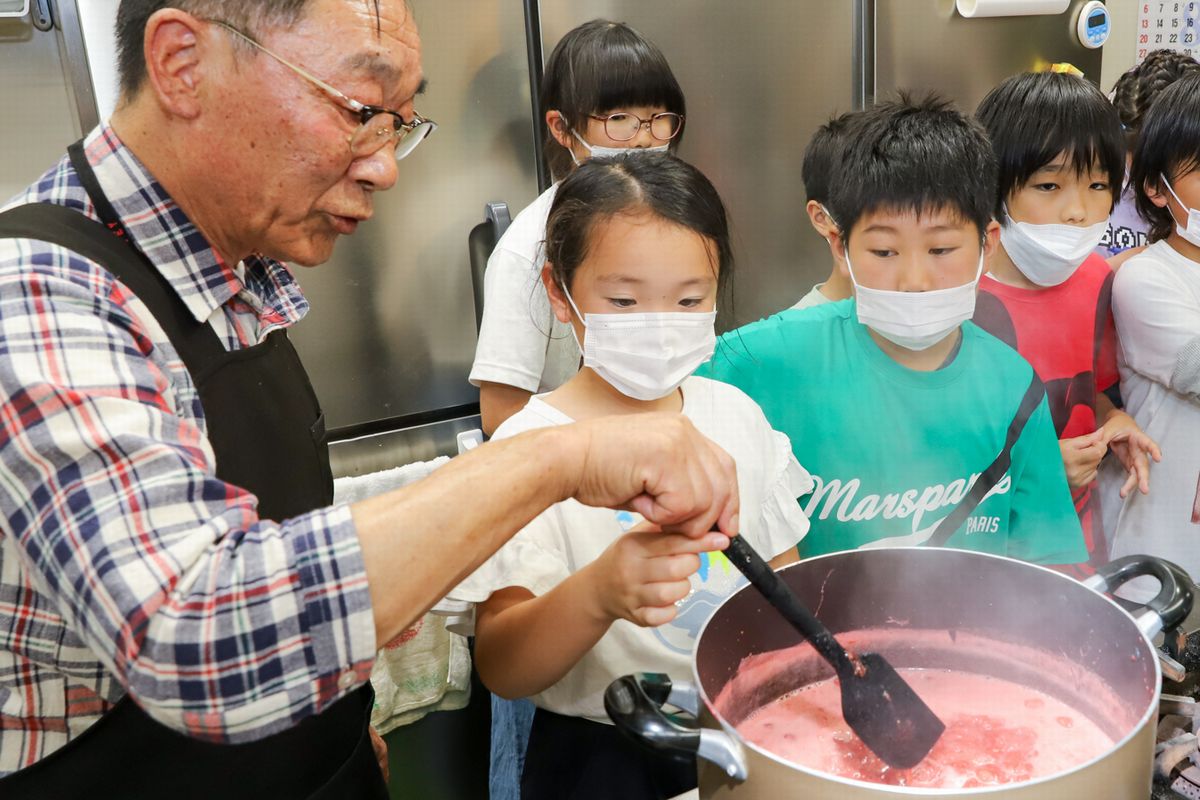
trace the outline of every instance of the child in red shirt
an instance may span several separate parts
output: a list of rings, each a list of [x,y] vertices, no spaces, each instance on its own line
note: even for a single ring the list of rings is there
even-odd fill
[[[1099,464],[1110,448],[1129,473],[1121,496],[1136,486],[1144,493],[1149,492],[1149,458],[1160,459],[1158,447],[1127,414],[1115,408],[1103,391],[1117,383],[1116,340],[1110,305],[1113,274],[1105,261],[1093,252],[1106,231],[1108,218],[1120,195],[1124,164],[1124,145],[1118,113],[1098,89],[1079,77],[1056,73],[1028,73],[1005,80],[984,99],[975,114],[990,134],[1000,167],[996,215],[1001,224],[1001,246],[981,282],[974,322],[1016,349],[1033,367],[1044,383],[1072,493],[1085,535],[1092,566],[1108,560],[1109,546],[1095,509],[1094,486]]]

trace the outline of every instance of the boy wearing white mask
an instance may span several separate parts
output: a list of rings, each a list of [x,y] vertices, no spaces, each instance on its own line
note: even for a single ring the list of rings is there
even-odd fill
[[[1151,225],[1150,246],[1124,263],[1113,284],[1113,309],[1120,341],[1121,390],[1128,410],[1149,435],[1168,442],[1160,463],[1154,465],[1154,491],[1148,495],[1132,494],[1125,497],[1114,529],[1113,556],[1145,552],[1175,561],[1195,578],[1200,578],[1200,74],[1178,80],[1158,97],[1146,116],[1131,162],[1130,183],[1137,193],[1138,210]]]
[[[1123,465],[1128,476],[1119,491],[1122,497],[1134,489],[1149,491],[1149,458],[1160,458],[1159,450],[1128,414],[1116,409],[1104,392],[1117,382],[1116,339],[1111,312],[1112,270],[1094,250],[1107,232],[1109,215],[1120,196],[1124,165],[1124,141],[1117,111],[1096,87],[1077,76],[1042,71],[1014,76],[993,89],[981,103],[975,115],[988,132],[999,163],[995,214],[1000,223],[1000,245],[982,281],[974,322],[1016,349],[1035,369],[1046,388],[1052,418],[1075,507],[1083,529],[1092,567],[1108,561],[1110,548],[1100,521],[1095,485],[1100,462],[1110,449]]]
[[[856,293],[853,299],[801,311],[790,310],[726,334],[703,373],[735,384],[759,403],[772,425],[789,436],[796,456],[814,476],[814,490],[799,497],[811,529],[798,546],[801,557],[861,547],[943,544],[1051,564],[1079,562],[1087,558],[1081,531],[1071,503],[1044,393],[1030,367],[1017,353],[971,323],[979,277],[998,243],[998,225],[991,220],[997,166],[983,129],[935,97],[916,104],[903,98],[863,112],[846,133],[842,172],[832,194],[830,210],[842,229],[836,244]]]
[[[690,375],[713,352],[717,287],[729,279],[733,264],[725,212],[717,192],[698,170],[667,154],[589,160],[562,182],[548,218],[544,279],[554,313],[582,344],[583,368],[558,390],[535,397],[497,429],[494,439],[598,416],[677,411],[728,452],[737,466],[741,533],[776,566],[796,560],[794,542],[805,535],[808,523],[793,499],[811,489],[811,480],[792,455],[788,438],[772,430],[758,407],[737,388]],[[743,581],[719,550],[728,542],[719,534],[711,541],[648,532],[637,516],[627,511],[591,509],[569,500],[545,511],[450,595],[477,604],[475,661],[485,686],[505,698],[531,696],[537,706],[522,775],[522,798],[669,798],[696,786],[696,765],[647,755],[608,724],[602,693],[615,678],[638,670],[686,674],[696,636],[712,610]]]

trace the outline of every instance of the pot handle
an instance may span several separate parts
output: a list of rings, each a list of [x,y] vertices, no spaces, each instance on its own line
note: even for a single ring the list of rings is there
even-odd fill
[[[698,756],[714,763],[731,778],[743,782],[747,776],[747,769],[740,745],[723,731],[687,725],[663,711],[663,704],[674,705],[692,714],[699,713],[699,695],[692,684],[673,684],[669,676],[659,673],[638,673],[618,678],[609,685],[604,694],[605,709],[618,730],[640,745],[658,754],[675,758],[693,759]]]
[[[1146,555],[1132,555],[1117,559],[1098,568],[1095,574],[1083,581],[1084,585],[1096,591],[1110,593],[1134,578],[1144,576],[1153,576],[1160,582],[1159,594],[1145,605],[1148,610],[1137,617],[1137,625],[1148,637],[1152,637],[1164,629],[1173,628],[1182,622],[1191,612],[1194,600],[1192,582],[1189,574],[1171,561]]]

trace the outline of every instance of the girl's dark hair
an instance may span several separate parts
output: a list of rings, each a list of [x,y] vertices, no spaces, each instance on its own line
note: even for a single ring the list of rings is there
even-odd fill
[[[1130,184],[1135,188],[1138,213],[1151,225],[1150,242],[1158,241],[1167,237],[1176,224],[1168,209],[1152,203],[1147,194],[1147,186],[1167,194],[1160,176],[1165,176],[1173,185],[1178,178],[1200,167],[1200,72],[1178,80],[1163,91],[1146,114],[1134,151],[1130,174]]]
[[[986,135],[978,123],[954,109],[950,103],[932,94],[917,102],[902,92],[897,100],[880,103],[853,116],[844,132],[837,180],[833,182],[828,207],[847,245],[853,228],[865,214],[881,210],[912,211],[919,215],[946,209],[977,227],[981,240],[992,216],[996,179],[995,158]]]
[[[684,116],[686,109],[683,93],[665,57],[658,47],[624,23],[598,19],[579,25],[560,40],[546,62],[540,90],[540,107],[543,112],[558,110],[573,131],[586,130],[589,115],[636,106],[654,106]],[[573,162],[568,151],[548,135],[545,146],[545,155],[553,176],[560,179],[572,170]],[[669,141],[673,151],[683,134],[682,130]]]
[[[697,168],[669,154],[652,153],[590,159],[564,179],[559,186],[548,216],[546,229],[545,256],[556,282],[569,291],[577,269],[587,258],[592,233],[597,225],[618,215],[646,213],[691,230],[713,244],[719,298],[732,274],[734,262],[725,206],[713,185]]]
[[[1200,72],[1200,63],[1190,56],[1173,50],[1159,49],[1149,53],[1143,61],[1120,76],[1113,86],[1113,103],[1119,114],[1129,148],[1133,148],[1147,112],[1155,100],[1164,89],[1183,77]]]
[[[1119,202],[1125,173],[1125,145],[1118,113],[1100,90],[1082,78],[1065,73],[1037,72],[1013,76],[995,87],[979,105],[975,115],[989,133],[998,163],[998,189],[994,212],[996,219],[1003,220],[1003,205],[1008,196],[1021,188],[1032,175],[1063,153],[1077,174],[1084,174],[1096,165],[1108,174],[1113,206]]]

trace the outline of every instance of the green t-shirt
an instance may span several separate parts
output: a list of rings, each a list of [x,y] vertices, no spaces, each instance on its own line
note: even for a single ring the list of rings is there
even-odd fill
[[[857,322],[853,299],[802,310],[789,310],[721,336],[713,359],[697,373],[736,385],[759,403],[773,427],[789,436],[796,458],[815,477],[815,490],[799,499],[812,524],[798,548],[802,557],[872,545],[906,546],[924,543],[1001,451],[1009,425],[1031,380],[1032,368],[1015,351],[969,322],[963,325],[960,350],[949,364],[933,372],[913,371],[897,363],[875,344],[866,327]],[[1044,397],[1013,447],[1011,469],[947,542],[947,546],[993,553],[1048,564],[1079,563],[1088,556],[1071,497],[1047,404]]]

